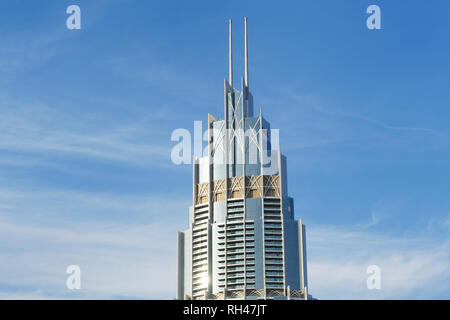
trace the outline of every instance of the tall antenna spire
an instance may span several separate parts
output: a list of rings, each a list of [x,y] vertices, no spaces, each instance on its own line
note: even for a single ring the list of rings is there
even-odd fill
[[[248,65],[248,44],[247,25],[247,17],[244,18],[245,24],[245,85],[248,89],[249,84]]]
[[[229,23],[229,82],[232,89],[233,87],[233,77],[232,58],[232,21],[230,18]]]

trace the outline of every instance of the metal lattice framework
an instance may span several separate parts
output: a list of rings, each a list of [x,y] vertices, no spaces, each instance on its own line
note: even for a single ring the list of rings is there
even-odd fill
[[[291,290],[290,293],[291,297],[300,297],[300,298],[304,297],[306,293],[305,290]]]
[[[214,141],[211,150],[211,155],[213,158],[217,151],[221,150],[225,155],[225,145],[227,145],[230,153],[230,159],[226,159],[226,163],[233,163],[233,158],[234,148],[230,148],[235,141],[238,150],[240,151],[240,156],[244,156],[247,151],[252,151],[251,156],[256,158],[250,161],[258,160],[258,153],[263,151],[262,145],[259,137],[261,132],[266,136],[267,134],[265,131],[260,129],[261,125],[261,117],[256,118],[256,122],[246,130],[244,128],[244,117],[237,115],[238,111],[244,113],[241,100],[242,100],[242,93],[240,93],[237,104],[239,108],[235,108],[230,100],[229,104],[231,111],[231,127],[226,131],[226,123],[224,120],[219,129],[213,129],[214,133]],[[250,149],[251,145],[255,147],[254,150]],[[246,136],[248,136],[248,142],[246,145]],[[222,161],[222,159],[216,159],[213,161]]]
[[[226,290],[213,294],[205,291],[205,295],[200,297],[196,298],[196,300],[212,300],[235,299],[243,299],[247,297],[254,297],[266,299],[269,298],[284,297],[288,299],[308,299],[307,294],[306,288],[299,290],[292,290],[287,287],[283,289],[258,289],[236,290]]]
[[[252,197],[255,197],[253,193],[255,191],[257,191],[260,198],[263,193],[263,189],[262,180],[263,182],[262,176],[257,175],[259,176],[247,176],[246,179],[246,197],[249,197],[251,191],[252,193]]]
[[[240,177],[233,177],[229,179],[229,191],[228,198],[233,198],[236,193],[237,197],[241,197],[243,196],[244,186],[244,179],[241,175]]]
[[[249,198],[272,197],[281,197],[281,193],[280,176],[258,175],[253,176],[246,176],[233,177],[228,179],[228,191],[227,188],[227,179],[219,179],[212,182],[212,197],[213,201],[224,201],[225,197],[232,198],[240,198],[244,196],[244,189],[245,191],[245,197]],[[210,183],[202,183],[195,186],[196,188],[196,204],[201,204],[207,202],[208,196],[210,191],[209,188]]]
[[[266,289],[266,296],[269,297],[285,296],[285,290],[279,289]]]
[[[260,297],[264,297],[264,289],[253,289],[251,290],[247,290],[246,294],[248,295],[246,296],[253,296]]]
[[[258,151],[261,152],[262,152],[261,147],[260,140],[259,142],[260,124],[260,119],[258,116],[257,120],[254,125],[249,128],[246,132],[249,138],[249,144],[246,148],[246,150],[249,150],[250,144],[252,141],[254,146],[256,146]]]
[[[231,122],[232,126],[229,140],[230,146],[234,141],[243,154],[245,150],[244,124],[244,120],[243,99],[243,93],[235,90],[237,97],[237,101],[234,106],[231,98],[228,102],[231,109]],[[240,117],[237,113],[239,108],[242,113]]]
[[[280,197],[281,195],[280,176],[273,176],[265,175],[263,176],[264,190],[264,197],[269,196],[271,196]]]
[[[197,185],[196,199],[195,203],[198,204],[204,203],[207,202],[208,197],[209,193],[209,183],[203,183]],[[206,202],[205,200],[206,198]]]
[[[224,145],[226,142],[225,140],[225,143],[222,143],[226,135],[226,124],[224,120],[219,130],[215,129],[214,131],[214,135],[216,138],[213,144],[213,147],[211,151],[211,156],[213,157],[215,154],[216,150],[221,149],[224,154],[225,152]]]
[[[214,201],[221,201],[225,200],[226,188],[226,179],[218,179],[220,180],[215,180],[213,183],[213,197]]]

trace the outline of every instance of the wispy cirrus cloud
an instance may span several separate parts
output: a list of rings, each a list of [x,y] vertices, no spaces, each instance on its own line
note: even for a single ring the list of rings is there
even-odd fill
[[[152,221],[162,221],[182,225],[185,221],[177,221],[180,217],[184,217],[190,203],[189,194],[183,197],[173,193],[148,193],[140,192],[140,194],[119,192],[110,193],[90,191],[45,189],[41,188],[15,189],[3,185],[0,189],[0,217],[6,218],[12,221],[38,222],[40,224],[47,224],[51,226],[57,223],[65,225],[75,223],[74,226],[82,226],[85,218],[87,223],[100,222],[106,225],[110,223],[130,224]],[[173,214],[164,214],[171,211]]]
[[[440,239],[422,235],[411,236],[383,234],[357,227],[340,228],[330,226],[308,227],[308,247],[309,261],[308,266],[310,285],[310,292],[320,299],[414,299],[441,298],[450,297],[450,238]],[[381,290],[369,290],[366,285],[367,277],[366,270],[369,265],[378,265],[381,269]]]
[[[107,119],[93,118],[83,118],[72,116],[52,107],[40,104],[30,105],[23,101],[2,97],[3,113],[0,123],[0,152],[12,152],[16,154],[1,155],[0,163],[12,165],[17,165],[40,162],[49,163],[49,159],[54,155],[65,155],[96,159],[106,161],[115,161],[132,165],[149,166],[170,166],[170,136],[166,133],[167,129],[159,124],[160,115],[148,116],[141,120],[131,121],[127,123],[108,123]]]
[[[34,296],[38,291],[40,297],[71,298],[113,298],[117,296],[160,299],[173,297],[175,289],[176,232],[170,225],[160,224],[145,224],[138,226],[121,226],[110,222],[107,227],[101,224],[93,225],[84,221],[82,228],[77,226],[79,230],[74,230],[70,227],[47,227],[40,225],[20,224],[0,221],[1,239],[1,260],[9,262],[1,266],[0,291],[4,298],[23,298],[30,294]],[[64,287],[68,276],[65,272],[68,265],[80,265],[82,276],[82,289],[78,291],[71,291]],[[89,224],[88,230],[84,229]]]
[[[38,191],[22,191],[1,189],[0,197],[0,260],[9,262],[0,266],[0,299],[18,299],[137,298],[170,299],[174,297],[175,292],[176,232],[185,228],[185,218],[189,201],[166,195],[113,195],[85,192],[56,190]],[[80,265],[82,272],[82,289],[78,291],[71,291],[66,288],[65,283],[68,276],[65,272],[67,265]]]
[[[7,299],[28,298],[115,298],[123,297],[165,299],[172,299],[175,286],[175,237],[176,227],[164,223],[120,226],[111,222],[106,225],[84,223],[71,227],[34,225],[26,222],[16,223],[0,220],[2,257],[11,263],[2,267],[0,283],[0,296]],[[450,292],[450,241],[435,242],[421,238],[396,237],[349,228],[323,227],[309,227],[308,232],[308,267],[310,292],[319,299],[416,299],[448,296]],[[78,263],[82,269],[82,291],[72,292],[64,288],[66,279],[65,266]],[[374,264],[381,268],[381,290],[368,290],[366,286],[366,267]],[[20,246],[20,251],[11,250],[13,245]]]
[[[276,94],[272,93],[271,97],[276,96],[276,100],[263,96],[263,110],[270,111],[274,105],[280,107],[275,113],[271,114],[273,124],[283,124],[284,145],[289,150],[294,151],[300,149],[341,145],[360,145],[376,147],[382,146],[386,148],[390,146],[394,148],[404,147],[425,148],[435,144],[450,145],[450,133],[431,127],[411,126],[390,123],[375,117],[365,115],[363,111],[344,105],[326,102],[319,96],[311,93],[307,93],[291,85],[286,87],[276,88]],[[293,117],[297,121],[290,121]]]

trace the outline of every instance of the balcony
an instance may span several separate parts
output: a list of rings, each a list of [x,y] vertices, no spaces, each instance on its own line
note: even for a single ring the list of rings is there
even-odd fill
[[[206,233],[204,234],[200,234],[193,236],[193,238],[192,242],[195,243],[203,242],[207,242],[207,235]]]
[[[281,218],[280,216],[276,216],[270,215],[265,214],[264,217],[264,221],[267,222],[277,222],[281,223]]]
[[[203,265],[205,266],[194,267],[192,271],[194,273],[192,274],[202,273],[207,271],[207,265]]]
[[[200,261],[193,262],[192,266],[194,267],[197,266],[203,266],[203,265],[207,266],[208,263],[207,260],[198,260]]]
[[[244,288],[244,285],[242,284],[238,284],[236,285],[231,285],[227,286],[227,289],[232,290],[239,290]]]
[[[283,283],[283,278],[281,277],[266,277],[266,282],[277,283]]]
[[[282,235],[281,233],[279,234],[269,234],[265,235],[265,238],[268,239],[273,239],[280,240],[282,239]]]
[[[206,224],[202,224],[204,225],[193,225],[192,229],[192,233],[193,237],[197,237],[195,236],[206,234],[208,231],[208,225]]]
[[[228,207],[231,208],[229,207],[239,206],[243,206],[243,200],[239,199],[240,200],[235,200],[229,199],[228,202]]]
[[[199,204],[195,206],[194,213],[207,212],[209,208],[208,207],[208,203],[202,203],[204,204]]]
[[[204,241],[196,242],[194,243],[192,248],[194,249],[201,248],[207,248],[207,242],[205,239]]]
[[[239,217],[243,217],[243,212],[239,213],[228,213],[227,216],[229,218]]]
[[[207,254],[204,254],[200,255],[193,257],[192,261],[195,263],[195,262],[202,261],[207,261],[208,256]]]
[[[201,212],[203,213],[198,213],[194,214],[194,218],[195,220],[204,219],[209,217],[209,212]]]
[[[265,268],[266,270],[270,270],[274,271],[274,270],[282,272],[283,270],[283,266],[281,265],[266,265]]]
[[[266,265],[283,265],[283,260],[281,259],[266,258]]]
[[[243,248],[244,246],[243,241],[239,241],[241,242],[234,242],[227,244],[227,249],[230,248],[236,248],[241,247]]]
[[[244,271],[244,267],[238,266],[240,267],[229,267],[227,268],[227,272],[235,272]]]
[[[269,222],[265,221],[264,226],[266,228],[275,228],[277,229],[282,227],[282,226],[281,222],[277,222],[273,223],[274,222]]]
[[[230,224],[227,225],[227,230],[239,229],[243,229],[244,226],[241,221],[240,223]]]
[[[278,258],[282,258],[283,254],[282,256],[282,253],[267,253],[266,251],[265,256],[267,258],[272,258],[270,257]]]
[[[278,283],[280,284],[274,283],[267,283],[266,286],[266,288],[273,289],[281,289],[283,290],[284,288],[283,283]]]
[[[227,279],[240,278],[244,278],[244,272],[240,272],[238,273],[228,273],[227,275]]]
[[[233,231],[227,231],[227,237],[235,235],[242,235],[244,234],[243,230],[235,230]]]
[[[284,273],[281,271],[266,271],[266,277],[269,276],[283,276]]]
[[[244,249],[242,248],[238,248],[240,249],[231,249],[227,250],[227,253],[243,253],[244,251]]]
[[[237,216],[233,217],[227,217],[227,222],[241,222],[243,220],[243,216]]]
[[[227,242],[239,241],[243,241],[244,237],[243,239],[243,236],[230,236],[232,237],[227,237]]]
[[[255,283],[255,279],[254,276],[247,275],[249,276],[246,278],[246,283],[249,284],[249,283],[253,284]]]
[[[208,277],[208,272],[206,271],[204,272],[195,274],[194,276],[193,274],[193,283],[197,283],[198,280],[203,278]]]
[[[229,261],[239,259],[243,259],[244,257],[244,255],[242,254],[230,254],[232,255],[227,255],[227,260]]]
[[[227,280],[227,284],[242,284],[244,283],[244,279],[242,278],[243,279],[239,279]]]
[[[282,251],[282,247],[281,245],[277,246],[273,247],[275,246],[267,246],[266,244],[265,248],[265,252],[268,253],[281,253]]]

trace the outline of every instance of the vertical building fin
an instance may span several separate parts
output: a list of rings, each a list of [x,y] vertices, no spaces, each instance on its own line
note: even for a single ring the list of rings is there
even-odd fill
[[[177,300],[181,300],[185,299],[185,289],[184,285],[185,277],[184,279],[185,265],[184,257],[185,253],[185,249],[184,234],[183,232],[178,232],[178,236],[177,238],[178,242],[178,246],[177,251],[178,251],[177,262],[178,266],[177,283]]]
[[[244,18],[245,26],[245,85],[248,90],[249,85],[249,81],[248,66],[248,41],[247,22],[247,17]]]
[[[229,82],[232,89],[233,87],[233,75],[232,58],[232,21],[233,20],[229,19]]]

